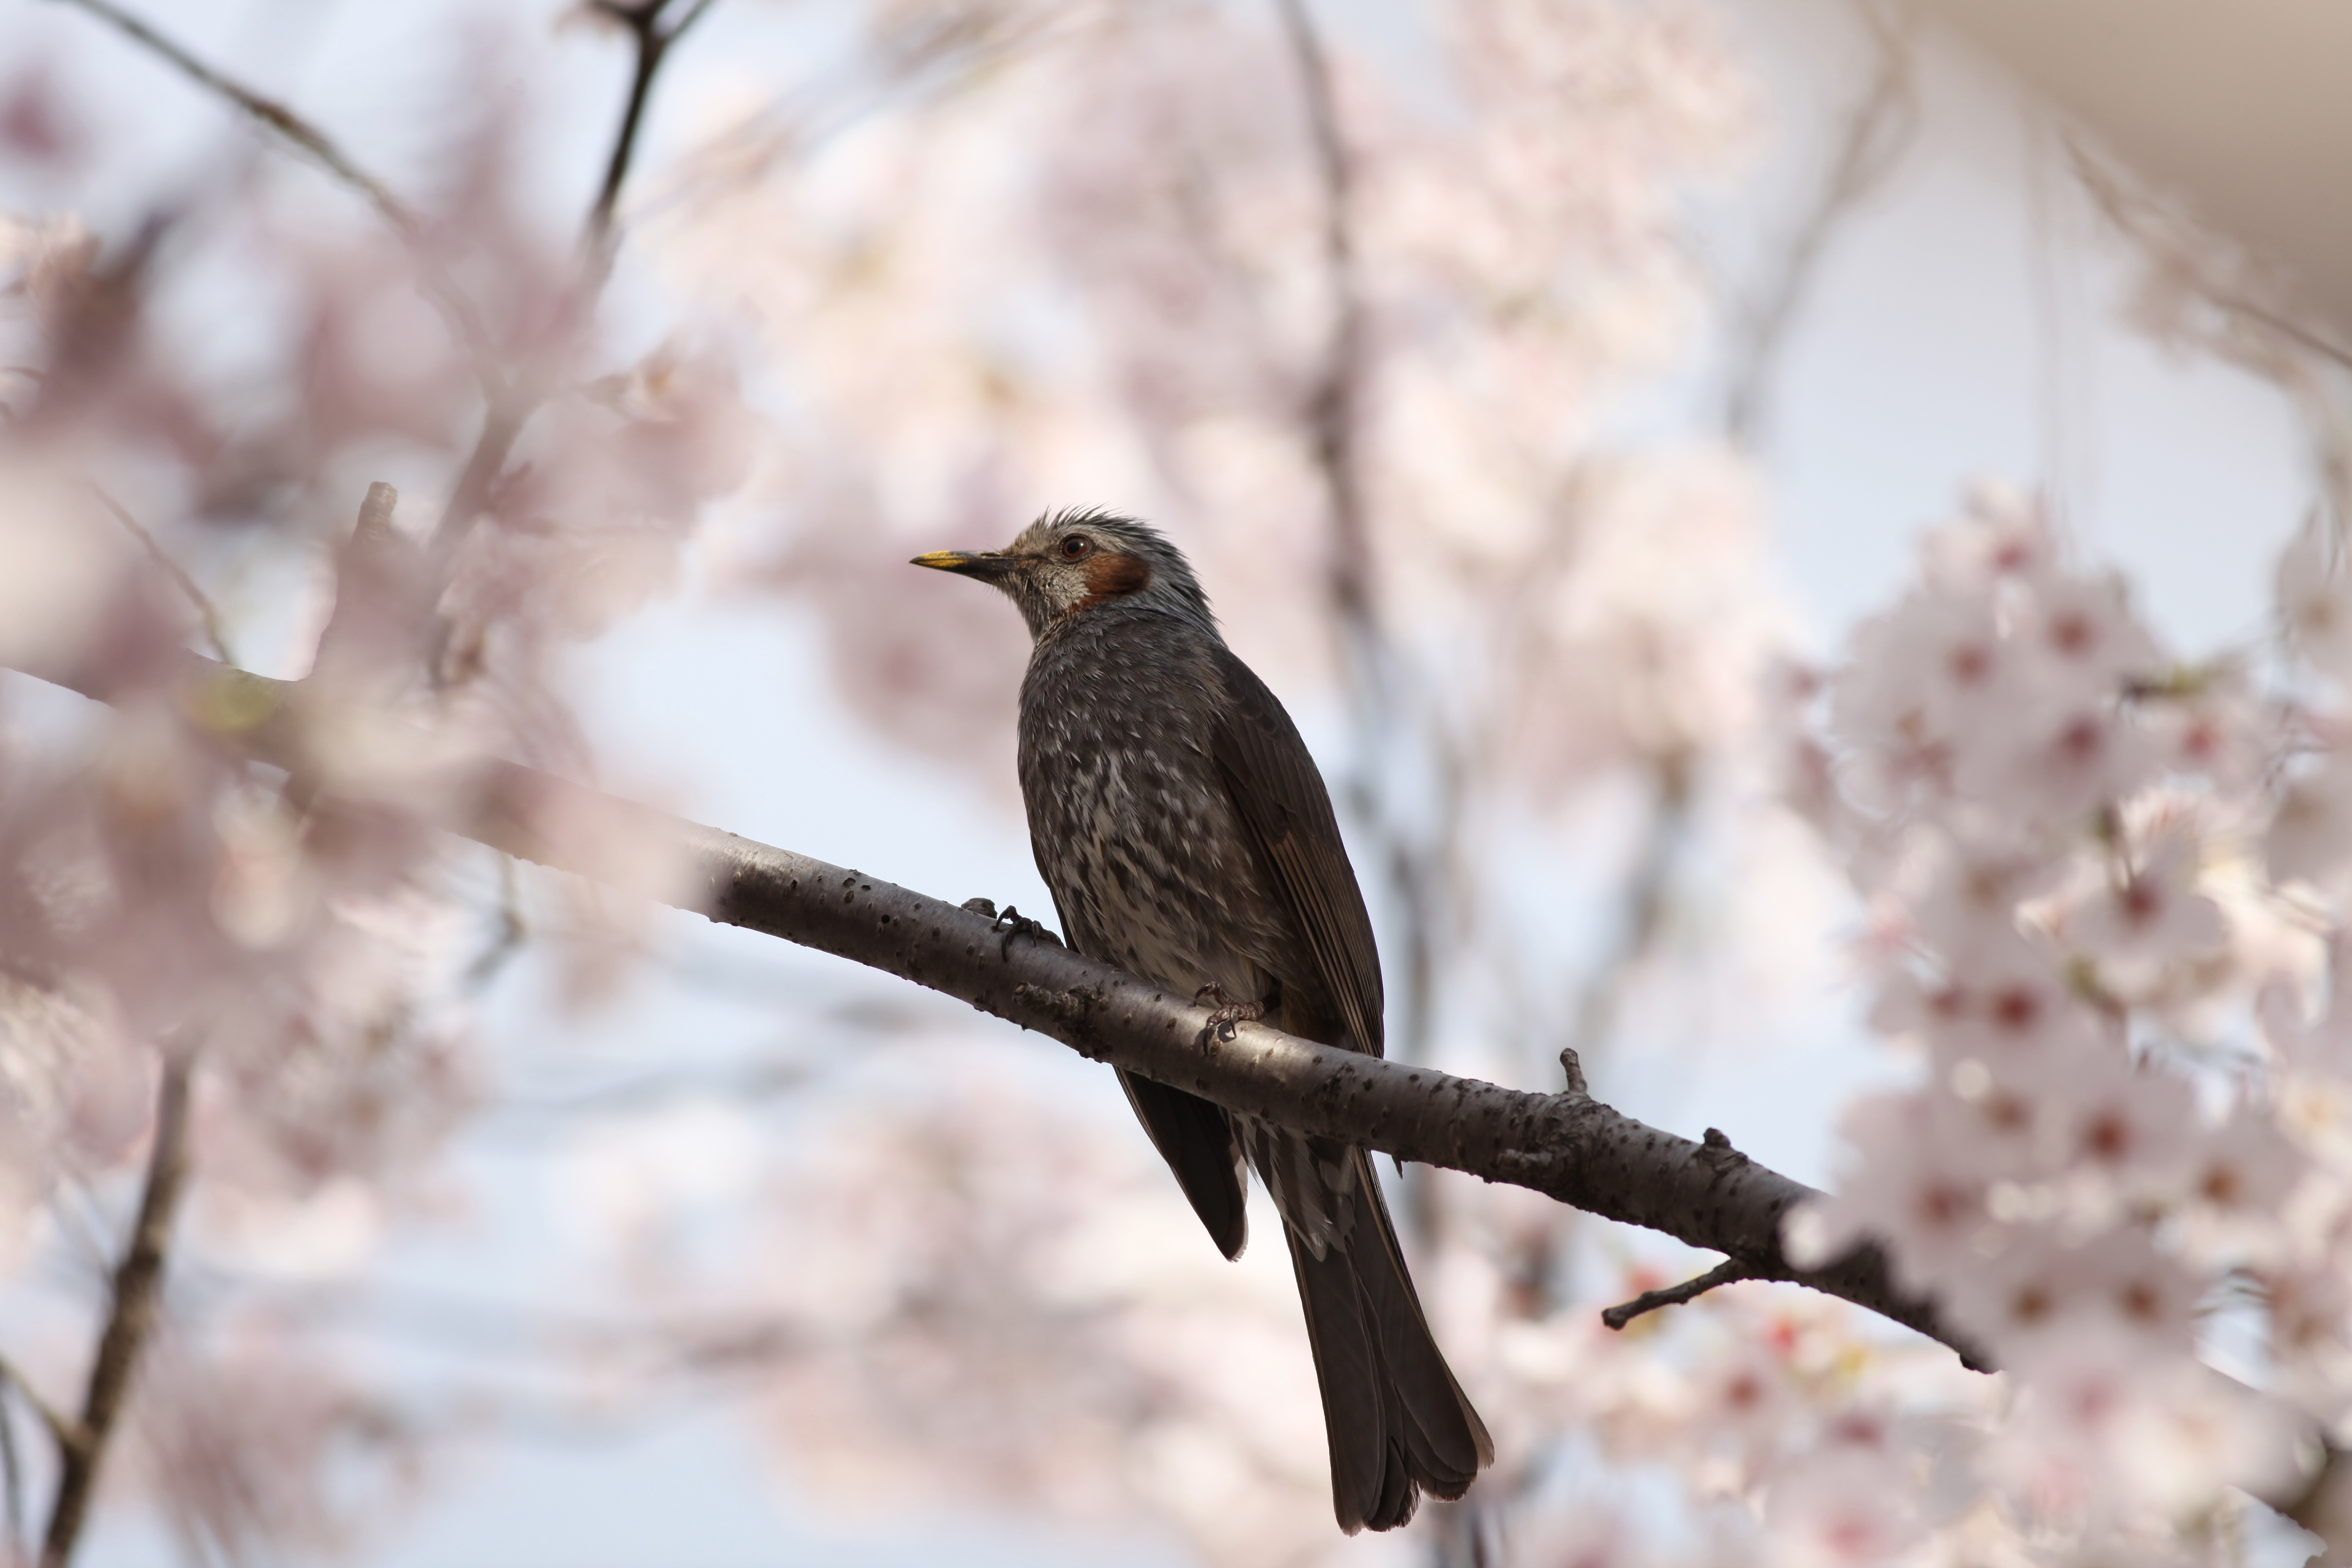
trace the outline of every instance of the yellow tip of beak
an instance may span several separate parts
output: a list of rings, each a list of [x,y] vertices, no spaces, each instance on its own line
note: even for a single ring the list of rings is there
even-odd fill
[[[910,563],[929,568],[962,574],[985,574],[1004,563],[1005,558],[998,552],[976,552],[939,550],[911,558]]]

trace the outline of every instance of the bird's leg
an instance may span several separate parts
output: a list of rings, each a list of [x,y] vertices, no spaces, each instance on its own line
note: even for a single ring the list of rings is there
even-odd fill
[[[1015,906],[1008,905],[1000,912],[985,898],[968,900],[963,907],[992,917],[992,931],[1003,934],[1001,958],[1009,960],[1011,945],[1016,937],[1026,936],[1062,945],[1060,938],[1039,921],[1021,915]]]
[[[1196,1005],[1214,1005],[1214,1009],[1200,1039],[1204,1046],[1212,1034],[1220,1040],[1229,1041],[1234,1038],[1238,1023],[1262,1021],[1266,1013],[1265,1004],[1255,1001],[1236,1001],[1230,997],[1217,983],[1213,982],[1200,988],[1194,999]]]

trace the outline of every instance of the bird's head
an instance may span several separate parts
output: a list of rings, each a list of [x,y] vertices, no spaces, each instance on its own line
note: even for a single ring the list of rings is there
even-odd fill
[[[1093,510],[1066,510],[1040,517],[1003,551],[975,552],[945,551],[917,556],[911,563],[993,583],[1014,601],[1036,638],[1076,616],[1102,612],[1171,614],[1210,622],[1206,599],[1182,554],[1158,531],[1139,521]]]

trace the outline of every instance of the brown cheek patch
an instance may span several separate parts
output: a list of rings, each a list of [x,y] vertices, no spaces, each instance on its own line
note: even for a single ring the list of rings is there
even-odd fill
[[[1139,557],[1122,553],[1097,554],[1087,564],[1084,574],[1089,593],[1073,607],[1082,609],[1146,588],[1152,577],[1148,563]]]

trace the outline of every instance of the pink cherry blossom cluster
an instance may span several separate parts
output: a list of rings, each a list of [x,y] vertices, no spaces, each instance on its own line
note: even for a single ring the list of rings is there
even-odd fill
[[[135,1465],[187,1536],[235,1558],[261,1542],[325,1543],[340,1535],[345,1452],[405,1460],[412,1445],[388,1391],[365,1386],[268,1301],[289,1280],[357,1276],[390,1218],[437,1204],[435,1160],[482,1091],[470,1000],[517,924],[492,860],[450,836],[488,756],[584,767],[559,656],[663,588],[704,505],[741,480],[751,431],[729,359],[688,331],[634,363],[613,366],[595,319],[595,278],[529,214],[494,127],[457,141],[446,203],[426,211],[378,193],[322,195],[315,174],[272,171],[181,201],[103,240],[67,214],[0,220],[0,664],[105,700],[88,703],[11,674],[0,710],[0,1264],[15,1285],[8,1420],[32,1405],[76,1415],[100,1334],[84,1300],[39,1306],[35,1281],[102,1277],[117,1265],[158,1126],[158,1080],[189,1072],[186,1213],[165,1216],[175,1267],[221,1277],[201,1312],[180,1314],[141,1384]],[[276,689],[221,678],[189,648],[293,680]]]
[[[2078,565],[2032,504],[1990,489],[1924,541],[1919,578],[1896,607],[1861,625],[1832,676],[1790,681],[1799,705],[1818,695],[1823,729],[1793,741],[1795,795],[1843,859],[1867,907],[1873,1026],[1916,1060],[1916,1087],[1863,1098],[1843,1117],[1850,1154],[1832,1198],[1791,1224],[1791,1246],[1822,1259],[1863,1237],[1883,1239],[1904,1287],[1928,1297],[2010,1385],[1970,1445],[1965,1473],[2010,1528],[2042,1541],[2158,1540],[2226,1506],[2231,1487],[2289,1496],[2297,1443],[2352,1414],[2344,1317],[2352,1189],[2340,1121],[2352,1060],[2341,1048],[2336,890],[2348,849],[2312,828],[2339,795],[2329,634],[2351,591],[2318,524],[2287,552],[2279,574],[2286,658],[2266,689],[2243,656],[2191,665],[2168,653],[2133,612],[2121,577]]]

